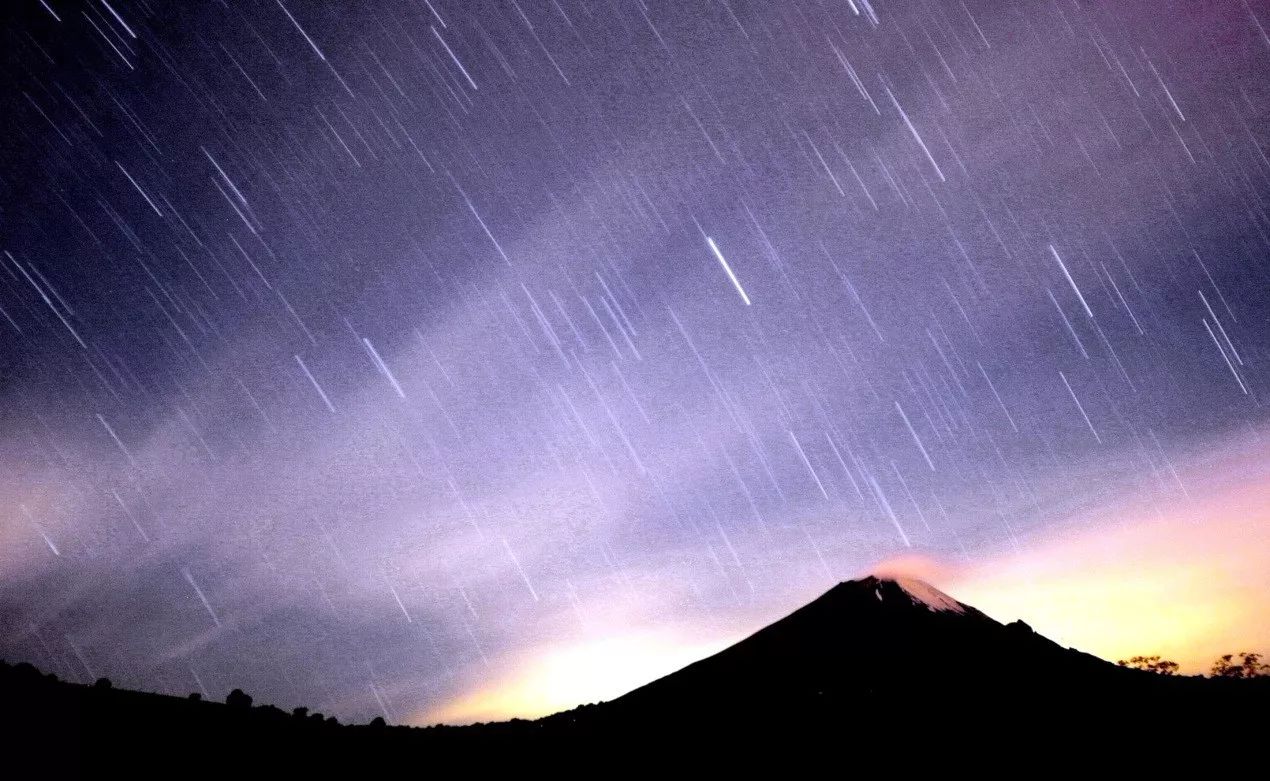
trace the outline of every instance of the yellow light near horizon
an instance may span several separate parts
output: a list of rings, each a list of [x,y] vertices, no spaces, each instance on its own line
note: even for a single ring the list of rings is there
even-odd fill
[[[648,633],[622,635],[549,648],[530,655],[527,662],[512,669],[502,680],[448,703],[415,719],[417,723],[446,723],[457,724],[513,718],[533,718],[573,708],[578,705],[613,699],[726,647],[730,639],[707,644],[685,644],[681,638],[667,633]]]
[[[1191,485],[1192,499],[1169,506],[1167,514],[1143,515],[1127,506],[1029,542],[1025,551],[961,567],[915,554],[888,560],[872,570],[877,574],[917,577],[1004,623],[1021,618],[1040,633],[1061,644],[1113,661],[1137,655],[1160,655],[1180,663],[1185,674],[1203,673],[1219,655],[1247,650],[1270,652],[1270,477],[1261,473],[1270,459],[1256,456],[1210,466],[1230,479],[1219,487]],[[581,704],[609,700],[727,647],[746,633],[702,643],[682,632],[619,632],[615,636],[550,647],[500,663],[492,680],[412,720],[416,723],[462,723],[542,716]],[[610,619],[609,627],[635,625],[647,613]]]
[[[1005,622],[1020,618],[1054,641],[1113,661],[1137,655],[1161,655],[1179,662],[1186,673],[1204,673],[1219,654],[1270,647],[1270,485],[1254,484],[1234,489],[1194,506],[1178,505],[1169,515],[1143,522],[1127,521],[1111,528],[1090,528],[950,577],[944,587],[956,597]]]

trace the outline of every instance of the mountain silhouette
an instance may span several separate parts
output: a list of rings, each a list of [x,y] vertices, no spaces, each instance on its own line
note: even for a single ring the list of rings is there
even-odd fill
[[[699,736],[757,734],[786,737],[851,729],[860,738],[895,739],[895,725],[913,720],[938,721],[945,736],[992,732],[1042,741],[1055,734],[1105,736],[1150,726],[1177,728],[1222,710],[1270,706],[1270,681],[1249,681],[1243,688],[1220,680],[1165,676],[1124,668],[1077,650],[1066,648],[1039,634],[1021,620],[1004,624],[917,579],[872,576],[840,583],[814,601],[726,649],[613,700],[546,717],[545,721],[603,736],[649,730],[688,730]]]
[[[1008,696],[1023,681],[1049,689],[1068,691],[1106,685],[1106,676],[1123,677],[1126,671],[1083,653],[1063,648],[1036,633],[1022,621],[1004,625],[919,580],[870,577],[840,584],[809,604],[720,653],[634,691],[613,702],[614,707],[644,707],[664,698],[702,703],[702,707],[736,715],[758,703],[796,712],[817,711],[819,702],[850,702],[861,708],[891,707],[913,697],[918,700],[964,692]]]
[[[578,771],[618,756],[633,762],[667,753],[733,762],[758,754],[823,762],[849,751],[875,758],[906,757],[919,745],[930,759],[932,746],[962,753],[967,746],[991,744],[997,756],[1037,756],[1073,746],[1123,754],[1156,746],[1166,736],[1219,733],[1224,722],[1235,731],[1270,705],[1270,678],[1239,680],[1165,676],[1118,666],[1053,642],[1019,621],[1005,625],[917,579],[870,577],[838,584],[820,597],[727,649],[606,703],[586,705],[534,721],[420,728],[340,724],[316,714],[257,705],[237,690],[223,704],[115,689],[103,681],[92,687],[61,682],[26,665],[0,665],[0,742],[12,747],[10,762],[26,758],[58,778],[108,769],[233,777],[302,772],[327,777],[418,767],[421,761],[467,762],[471,770],[521,770],[529,761]],[[1222,741],[1225,754],[1250,744]]]

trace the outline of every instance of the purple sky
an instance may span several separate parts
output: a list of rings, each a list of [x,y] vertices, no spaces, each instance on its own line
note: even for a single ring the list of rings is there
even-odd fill
[[[66,678],[222,698],[234,686],[286,707],[302,704],[347,719],[415,720],[518,668],[538,650],[675,627],[685,649],[736,636],[881,559],[908,552],[973,563],[1027,550],[1046,531],[1130,498],[1165,508],[1186,493],[1180,473],[1256,438],[1265,418],[1270,270],[1270,6],[1263,2],[1029,2],[455,0],[130,2],[25,0],[2,12],[0,186],[0,657],[29,660]]]

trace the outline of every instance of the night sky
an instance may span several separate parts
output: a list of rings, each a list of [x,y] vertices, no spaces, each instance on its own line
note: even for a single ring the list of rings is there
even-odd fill
[[[1264,397],[1270,390],[1270,2],[1210,1],[563,0],[310,2],[306,0],[11,0],[0,38],[0,658],[31,661],[65,679],[219,698],[236,686],[286,708],[303,704],[347,720],[432,721],[477,691],[556,662],[563,700],[652,677],[655,659],[686,661],[884,560],[905,554],[968,567],[1024,555],[1057,536],[1110,534],[1124,506],[1145,519],[1199,501],[1190,523],[1204,529],[1205,480],[1265,485]],[[532,694],[502,708],[530,713]]]

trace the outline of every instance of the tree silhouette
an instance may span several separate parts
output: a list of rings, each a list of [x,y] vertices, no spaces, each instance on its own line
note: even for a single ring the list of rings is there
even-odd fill
[[[308,707],[302,706],[293,709],[292,716],[297,719],[306,719],[309,711]]]
[[[1178,674],[1179,666],[1175,661],[1161,659],[1160,655],[1146,656],[1139,655],[1126,660],[1117,661],[1118,666],[1142,670],[1166,676],[1172,676]]]
[[[101,677],[96,680],[94,687],[98,689],[108,689],[112,688],[112,683],[109,678]]]
[[[1244,651],[1237,654],[1226,654],[1220,657],[1212,666],[1210,672],[1213,677],[1240,679],[1247,679],[1270,675],[1270,664],[1262,663],[1262,654]]]
[[[233,708],[246,710],[250,708],[252,704],[252,697],[246,694],[240,689],[234,689],[228,696],[226,700],[226,704]]]
[[[385,719],[381,716],[376,716],[370,723],[371,728],[384,728],[386,725]]]

